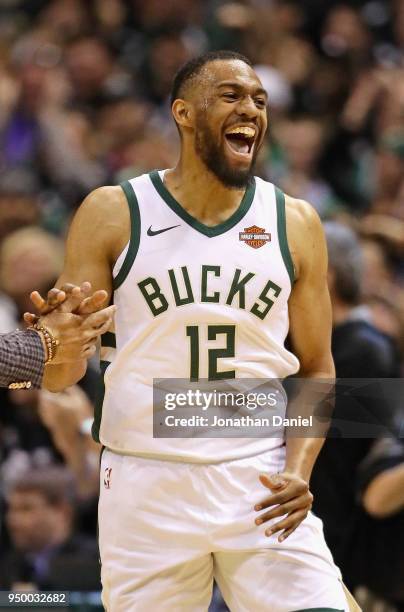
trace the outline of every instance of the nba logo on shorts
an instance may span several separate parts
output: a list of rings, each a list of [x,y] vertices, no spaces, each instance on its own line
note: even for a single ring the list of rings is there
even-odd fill
[[[104,488],[109,489],[110,489],[111,481],[111,476],[112,468],[110,468],[106,467],[104,473]]]

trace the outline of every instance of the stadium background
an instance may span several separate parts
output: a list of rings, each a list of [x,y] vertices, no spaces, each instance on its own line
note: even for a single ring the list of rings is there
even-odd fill
[[[177,132],[171,119],[168,99],[172,77],[183,62],[202,51],[224,48],[236,50],[250,57],[270,95],[270,132],[259,158],[257,174],[278,184],[288,194],[311,201],[323,219],[333,219],[356,232],[363,258],[361,304],[373,329],[387,336],[396,377],[403,373],[404,319],[404,0],[371,0],[366,2],[246,0],[242,2],[184,0],[0,0],[0,333],[22,325],[21,314],[29,308],[28,293],[34,289],[45,291],[53,285],[62,266],[64,236],[72,215],[86,193],[103,184],[114,184],[154,168],[171,167],[178,154]],[[2,391],[0,397],[0,492],[1,496],[0,589],[20,586],[71,590],[77,594],[77,610],[96,610],[99,589],[96,547],[97,447],[88,437],[98,367],[95,361],[80,386],[58,395],[32,391]],[[388,575],[381,586],[364,575],[359,593],[366,611],[402,609],[404,602],[404,548],[392,543],[404,541],[404,454],[400,438],[374,464],[371,445],[362,459],[373,464],[365,484],[391,467],[401,471],[402,497],[393,513],[386,518],[363,505],[363,487],[355,490],[355,512],[377,524],[370,532],[373,548],[364,548],[352,523],[352,548],[363,562],[372,555],[376,570]],[[357,463],[346,475],[347,483],[356,480]],[[332,475],[324,475],[324,486],[324,496],[332,483]],[[357,588],[357,578],[347,575],[348,584]],[[217,593],[212,609],[222,609]],[[352,515],[341,517],[347,526]],[[78,597],[83,590],[94,594]],[[351,355],[354,370],[358,358]],[[341,459],[336,447],[335,463]]]

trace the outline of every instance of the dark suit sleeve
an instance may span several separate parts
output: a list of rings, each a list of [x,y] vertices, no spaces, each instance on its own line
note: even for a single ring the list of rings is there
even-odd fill
[[[16,382],[15,388],[38,388],[41,386],[45,359],[44,351],[40,337],[36,332],[31,330],[21,331],[18,330],[7,334],[0,334],[0,386],[5,387]]]

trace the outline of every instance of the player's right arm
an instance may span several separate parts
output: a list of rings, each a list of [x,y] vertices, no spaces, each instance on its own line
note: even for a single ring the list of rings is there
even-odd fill
[[[106,290],[110,299],[112,291],[112,271],[113,265],[129,239],[130,227],[129,210],[121,187],[102,187],[90,193],[79,208],[73,219],[67,238],[65,261],[63,272],[57,283],[57,287],[61,287],[68,282],[78,286],[85,281],[90,281],[94,292],[100,289]],[[59,391],[78,382],[86,374],[87,360],[81,360],[76,362],[59,365],[50,364],[45,367],[43,386],[52,391]]]

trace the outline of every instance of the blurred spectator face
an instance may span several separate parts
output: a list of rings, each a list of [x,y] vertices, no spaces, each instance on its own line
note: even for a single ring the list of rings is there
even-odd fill
[[[95,0],[95,4],[94,8],[96,13],[97,19],[100,25],[100,29],[105,33],[112,32],[122,26],[125,20],[127,11],[127,4],[122,0],[109,0],[107,4],[104,0]]]
[[[52,544],[54,535],[67,530],[70,523],[69,513],[64,504],[51,504],[40,491],[30,490],[15,490],[10,494],[6,519],[11,538],[15,547],[21,551],[30,552],[36,552]]]
[[[44,8],[40,16],[40,22],[58,35],[65,38],[77,35],[84,30],[87,24],[87,13],[85,9],[85,4],[80,0],[55,0]]]
[[[164,99],[169,96],[173,79],[177,71],[189,58],[189,53],[181,37],[172,35],[158,37],[152,45],[148,62],[151,69],[153,79],[152,84],[154,92],[157,93],[160,98]]]
[[[149,31],[162,29],[173,24],[177,28],[180,26],[184,26],[197,20],[200,10],[199,2],[192,0],[166,0],[163,2],[160,0],[149,0],[146,2],[143,0],[132,0],[133,11],[135,12],[142,25],[142,30]]]
[[[275,2],[273,8],[273,19],[275,20],[276,26],[281,31],[287,33],[293,33],[297,32],[304,22],[304,17],[301,6],[297,3],[283,2]]]
[[[138,139],[144,133],[147,122],[147,109],[146,105],[131,99],[128,99],[112,103],[104,107],[100,113],[98,126],[99,130],[99,140],[108,148],[114,148],[131,142],[135,139]]]
[[[7,237],[1,245],[0,254],[0,283],[2,290],[15,300],[18,306],[22,308],[29,306],[29,293],[34,290],[47,291],[53,284],[61,272],[63,261],[63,250],[60,241],[40,228],[29,227],[17,231]]]
[[[113,66],[113,62],[108,49],[101,41],[95,38],[85,38],[74,43],[68,48],[66,62],[73,87],[78,95],[94,95],[97,90],[101,89],[105,81],[111,73]]]
[[[284,127],[280,131],[280,141],[284,149],[291,169],[305,174],[309,174],[314,170],[323,145],[323,129],[320,123],[311,119],[303,119],[284,123]]]
[[[322,44],[325,51],[328,55],[335,57],[354,52],[366,51],[370,43],[370,39],[368,31],[361,19],[359,13],[354,9],[348,6],[338,6],[329,12],[323,32]]]
[[[277,51],[276,66],[288,81],[295,86],[303,84],[310,77],[315,61],[315,55],[313,47],[307,42],[301,39],[294,37],[288,37],[282,42],[281,40]]]
[[[39,213],[38,204],[36,198],[28,195],[8,193],[0,193],[0,241],[7,235],[20,227],[34,223],[39,220]],[[0,266],[1,269],[1,261]]]

